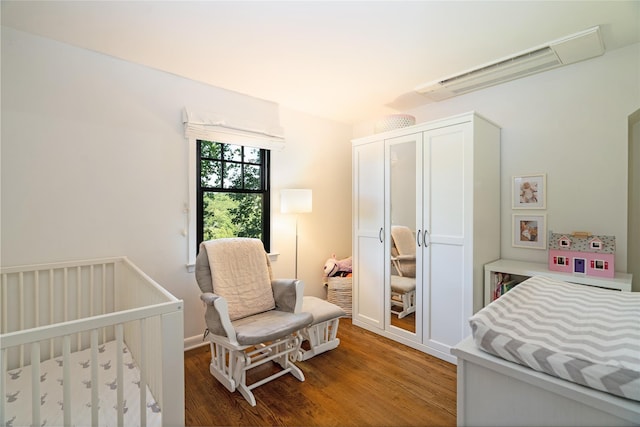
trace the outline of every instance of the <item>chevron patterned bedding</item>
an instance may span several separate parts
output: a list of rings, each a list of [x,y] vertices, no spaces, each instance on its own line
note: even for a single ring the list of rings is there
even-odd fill
[[[629,399],[640,401],[640,293],[614,291],[557,281],[541,277],[531,277],[471,317],[470,322],[475,343],[481,349],[496,356],[569,381]]]

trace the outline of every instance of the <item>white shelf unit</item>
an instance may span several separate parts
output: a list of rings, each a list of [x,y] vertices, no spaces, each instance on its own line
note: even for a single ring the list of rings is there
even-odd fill
[[[485,278],[484,281],[484,306],[488,305],[492,300],[495,289],[496,279],[494,274],[501,273],[505,273],[511,275],[513,279],[521,281],[533,276],[543,276],[556,280],[622,291],[631,292],[632,274],[616,272],[614,278],[605,278],[589,276],[583,274],[558,272],[549,270],[547,263],[538,263],[501,259],[484,265]]]

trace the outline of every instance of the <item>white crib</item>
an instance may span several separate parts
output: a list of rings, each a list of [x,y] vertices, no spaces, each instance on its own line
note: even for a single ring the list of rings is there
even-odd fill
[[[2,367],[0,378],[0,425],[47,425],[154,425],[171,426],[184,425],[184,397],[183,304],[149,277],[125,257],[2,268],[0,299],[0,356]]]

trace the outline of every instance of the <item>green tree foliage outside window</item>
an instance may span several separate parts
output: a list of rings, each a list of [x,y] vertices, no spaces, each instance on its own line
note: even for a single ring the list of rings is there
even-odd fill
[[[268,177],[268,151],[254,148],[208,141],[198,141],[199,182],[198,191],[199,200],[198,231],[198,241],[229,237],[250,237],[262,239],[268,251],[269,198]]]

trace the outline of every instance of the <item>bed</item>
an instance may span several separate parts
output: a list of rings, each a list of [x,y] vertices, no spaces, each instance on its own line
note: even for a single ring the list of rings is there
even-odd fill
[[[0,287],[0,358],[2,362],[0,381],[0,425],[13,426],[91,425],[112,426],[132,425],[149,426],[184,425],[183,304],[149,277],[125,257],[1,268]]]
[[[470,320],[473,334],[455,347],[452,352],[458,359],[458,425],[541,425],[593,426],[640,425],[640,294],[608,290],[558,281],[542,277],[531,277],[474,315]]]

